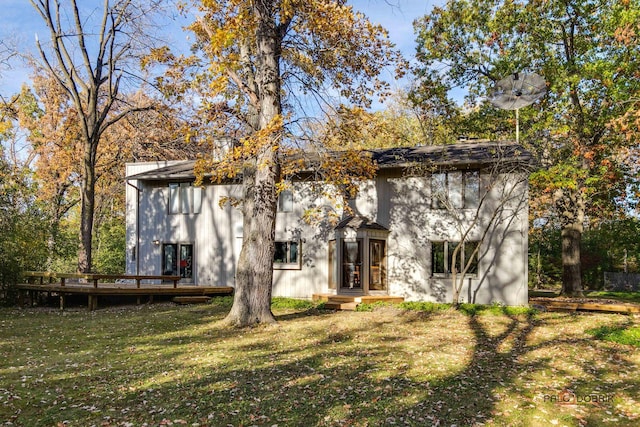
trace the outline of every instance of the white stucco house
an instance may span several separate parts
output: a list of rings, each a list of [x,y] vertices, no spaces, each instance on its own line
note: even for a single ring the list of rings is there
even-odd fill
[[[450,302],[452,298],[453,251],[462,241],[456,263],[458,272],[467,267],[464,275],[456,274],[462,287],[460,301],[484,304],[498,302],[510,305],[526,305],[528,301],[527,279],[528,225],[528,171],[532,156],[516,144],[480,142],[440,146],[425,146],[371,151],[379,169],[374,179],[361,183],[357,198],[351,201],[352,212],[338,212],[338,222],[328,218],[310,223],[302,217],[312,207],[335,211],[335,206],[315,193],[311,175],[292,176],[290,189],[281,193],[278,205],[273,291],[274,296],[309,298],[314,294],[377,295],[401,296],[408,300]],[[183,282],[211,286],[234,286],[235,269],[241,248],[243,236],[241,211],[227,204],[220,208],[220,198],[239,197],[242,189],[237,182],[194,186],[194,161],[127,163],[127,274],[181,274]]]

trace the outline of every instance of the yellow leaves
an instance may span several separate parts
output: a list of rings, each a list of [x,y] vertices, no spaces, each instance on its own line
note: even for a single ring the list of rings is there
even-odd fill
[[[149,54],[144,56],[141,60],[141,66],[143,70],[154,63],[160,63],[165,64],[174,61],[176,58],[171,52],[168,46],[163,46],[159,48],[152,48]]]
[[[0,121],[0,134],[3,134],[12,129],[12,123],[8,120],[2,120],[4,121]]]

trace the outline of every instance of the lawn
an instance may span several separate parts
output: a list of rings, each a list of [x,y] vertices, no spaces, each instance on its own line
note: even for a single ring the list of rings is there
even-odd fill
[[[170,425],[207,426],[421,426],[430,425],[561,426],[638,425],[640,418],[640,352],[637,347],[594,338],[593,330],[621,330],[638,327],[638,317],[609,314],[540,313],[533,316],[491,311],[472,313],[448,309],[427,313],[380,306],[369,312],[333,312],[304,308],[274,308],[280,323],[239,330],[223,327],[220,322],[229,307],[229,299],[221,299],[209,305],[179,306],[164,304],[107,308],[88,313],[85,309],[0,309],[0,422],[4,425],[31,426],[147,426]]]

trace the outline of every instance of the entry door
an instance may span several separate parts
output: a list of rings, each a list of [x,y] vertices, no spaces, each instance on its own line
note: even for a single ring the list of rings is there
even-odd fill
[[[343,241],[342,261],[342,280],[341,287],[344,289],[362,289],[362,245],[361,239],[354,241]]]
[[[377,240],[371,239],[369,242],[370,249],[369,258],[369,290],[387,290],[386,275],[386,242],[383,240]]]
[[[164,243],[162,250],[162,275],[179,275],[186,282],[191,282],[193,279],[193,244]]]

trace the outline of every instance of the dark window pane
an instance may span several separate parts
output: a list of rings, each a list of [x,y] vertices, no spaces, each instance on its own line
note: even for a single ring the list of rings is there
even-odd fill
[[[298,243],[296,242],[290,242],[289,245],[289,262],[292,263],[297,263],[298,261]]]
[[[445,242],[432,242],[432,270],[433,274],[441,274],[445,273]]]
[[[447,249],[447,273],[453,273],[453,256],[456,248],[459,244],[459,242],[448,242]],[[460,269],[462,253],[460,249],[456,255],[455,265],[456,263],[456,268],[458,273],[462,270]]]
[[[343,241],[343,268],[342,287],[351,289],[356,288],[361,288],[361,240],[357,240],[356,242],[347,242]]]
[[[287,261],[287,242],[275,242],[275,246],[274,263],[286,263]]]
[[[163,264],[162,275],[178,275],[178,269],[177,244],[163,244]]]
[[[478,269],[477,252],[475,255],[474,252],[478,246],[479,242],[466,242],[464,246],[465,258],[465,266],[469,267],[466,274],[478,274]]]
[[[180,245],[180,277],[185,278],[191,279],[193,276],[193,245]]]

